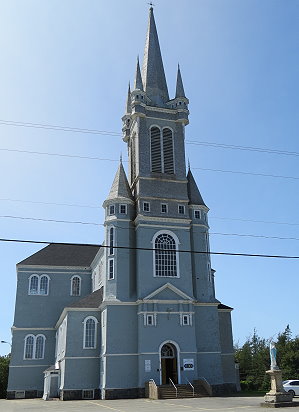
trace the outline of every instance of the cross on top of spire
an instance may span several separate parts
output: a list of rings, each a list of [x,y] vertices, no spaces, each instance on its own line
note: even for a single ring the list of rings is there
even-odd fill
[[[148,3],[150,6],[150,8],[153,8],[155,5],[152,1]]]

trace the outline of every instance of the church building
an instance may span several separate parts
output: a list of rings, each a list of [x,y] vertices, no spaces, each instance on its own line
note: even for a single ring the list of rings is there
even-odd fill
[[[218,394],[236,390],[237,384],[231,326],[231,309],[215,298],[214,277],[209,251],[208,209],[201,195],[190,169],[186,172],[185,147],[185,127],[188,123],[188,99],[185,94],[180,68],[178,68],[175,98],[169,96],[153,11],[151,6],[142,69],[138,60],[133,88],[128,90],[126,109],[123,118],[123,138],[128,150],[128,175],[120,161],[109,195],[103,203],[105,211],[105,238],[102,245],[51,244],[17,264],[17,290],[14,323],[12,327],[12,354],[7,395],[8,399],[42,397],[46,399],[59,396],[60,400],[134,398],[148,396],[149,390],[162,388],[167,385],[178,390],[184,386],[195,389],[202,383],[209,394]]]

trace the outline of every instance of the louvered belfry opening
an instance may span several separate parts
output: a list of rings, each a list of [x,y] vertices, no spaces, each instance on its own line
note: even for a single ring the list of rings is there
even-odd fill
[[[174,165],[173,142],[173,138],[172,131],[167,128],[163,129],[162,137],[161,132],[158,127],[153,127],[150,129],[151,151],[151,171],[157,173],[174,174]]]
[[[161,142],[160,129],[156,127],[152,127],[150,130],[151,142],[151,168],[152,172],[161,173],[162,173],[161,151]]]
[[[166,128],[164,129],[163,130],[163,153],[164,169],[164,173],[170,174],[174,174],[173,143],[173,139],[172,132],[170,129]]]

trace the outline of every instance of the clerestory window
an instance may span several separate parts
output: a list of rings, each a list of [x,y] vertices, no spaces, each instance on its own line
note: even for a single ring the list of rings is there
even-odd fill
[[[179,277],[178,268],[178,260],[177,243],[178,243],[172,235],[168,233],[160,233],[155,237],[154,242],[154,276],[161,277]]]
[[[73,276],[71,279],[71,296],[80,296],[81,292],[81,278],[78,276]]]
[[[151,171],[154,172],[159,173],[174,174],[174,158],[173,139],[173,135],[172,131],[168,128],[164,128],[162,132],[157,126],[150,128],[151,157]]]
[[[48,295],[49,291],[49,279],[50,279],[48,275],[37,275],[35,274],[30,276],[29,281],[29,295]]]

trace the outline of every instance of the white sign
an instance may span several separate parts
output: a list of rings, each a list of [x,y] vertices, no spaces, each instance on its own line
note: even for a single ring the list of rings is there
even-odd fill
[[[194,369],[194,359],[183,359],[183,367],[184,371],[193,371]]]
[[[151,360],[145,360],[145,372],[151,372]]]

